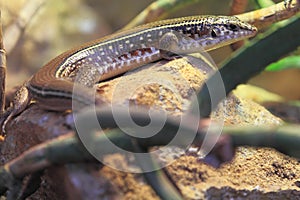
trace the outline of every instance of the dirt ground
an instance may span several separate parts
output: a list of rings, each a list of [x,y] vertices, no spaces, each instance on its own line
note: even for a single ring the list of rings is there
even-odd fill
[[[195,199],[203,198],[202,194],[192,193],[196,190],[200,191],[204,191],[205,198],[210,199],[296,199],[300,199],[299,176],[300,165],[298,161],[275,151],[272,149],[262,148],[258,149],[250,148],[237,148],[235,157],[232,162],[221,165],[220,169],[215,169],[202,163],[197,162],[197,159],[190,157],[184,157],[180,159],[170,167],[171,173],[179,184],[179,187],[183,189],[183,193],[188,197]],[[191,185],[187,180],[196,183]],[[178,163],[186,163],[183,167]],[[185,173],[189,171],[194,173]]]
[[[259,148],[241,147],[236,150],[236,154],[234,158],[231,162],[223,164],[217,169],[200,161],[196,156],[182,156],[166,168],[170,176],[182,193],[186,199],[210,199],[208,200],[227,199],[300,199],[300,180],[299,176],[300,170],[300,165],[298,161],[272,149],[266,148]],[[118,188],[117,190],[122,191],[124,199],[159,199],[149,187],[142,183],[136,182],[138,175],[134,174],[127,174],[110,170],[108,167],[101,170],[107,178],[111,180],[114,186]]]

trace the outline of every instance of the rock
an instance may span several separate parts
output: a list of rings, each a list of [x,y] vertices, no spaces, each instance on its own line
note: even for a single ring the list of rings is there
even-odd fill
[[[227,186],[232,192],[241,194],[240,190],[248,190],[244,194],[245,198],[257,190],[261,191],[276,192],[281,188],[300,190],[297,186],[290,186],[297,180],[300,170],[300,166],[294,159],[278,154],[275,150],[267,149],[239,148],[236,153],[236,157],[233,162],[222,165],[218,170],[199,161],[196,156],[186,155],[181,156],[167,167],[168,172],[185,197],[189,199],[196,199],[203,198],[212,199],[225,195]],[[203,61],[190,58],[177,59],[168,62],[163,61],[140,68],[126,74],[126,75],[97,85],[98,92],[108,101],[118,105],[125,105],[133,107],[142,106],[153,109],[157,108],[162,109],[175,116],[180,116],[183,112],[188,110],[192,94],[198,91],[207,77],[215,68]],[[88,163],[84,164],[68,164],[67,166],[51,167],[43,177],[44,183],[34,196],[36,198],[48,197],[45,199],[61,199],[65,197],[83,199],[88,196],[94,199],[101,199],[105,198],[112,199],[123,197],[123,199],[158,199],[151,187],[147,185],[141,175],[117,171],[106,166],[91,167],[95,164]],[[13,120],[8,126],[8,133],[2,146],[1,150],[2,164],[10,160],[31,147],[62,134],[70,133],[70,128],[66,123],[69,115],[55,112],[40,110],[36,105],[32,105],[24,112]],[[265,125],[276,126],[282,123],[280,119],[274,116],[261,106],[248,100],[243,99],[231,94],[220,106],[213,116],[220,118],[225,108],[224,119],[226,125]],[[270,167],[273,161],[265,162],[265,155],[281,163],[280,158],[284,157],[290,167],[283,165],[283,170],[292,169],[295,176],[279,178],[275,168]],[[110,159],[124,168],[131,167],[129,161],[117,154],[111,156]],[[265,181],[272,180],[273,185],[277,180],[275,188],[267,188],[267,184],[261,185]],[[238,176],[245,170],[249,171],[244,177]],[[87,187],[91,182],[93,187]],[[282,179],[287,181],[281,183]]]

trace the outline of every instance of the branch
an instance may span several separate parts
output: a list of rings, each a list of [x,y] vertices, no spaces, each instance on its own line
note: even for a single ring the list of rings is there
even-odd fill
[[[5,89],[6,71],[6,53],[4,49],[3,38],[2,29],[2,25],[1,10],[0,13],[0,114],[1,116],[4,112],[5,102]]]
[[[287,8],[284,1],[282,2],[268,7],[245,13],[238,15],[236,15],[238,18],[255,26],[259,29],[261,29],[270,25],[276,22],[277,22],[290,18],[295,15],[300,11],[300,5],[298,1],[299,0],[292,0],[290,6],[289,4]]]
[[[29,0],[31,1],[26,1],[25,5],[20,12],[19,16],[13,24],[6,28],[4,35],[6,46],[6,50],[7,54],[11,54],[10,53],[13,49],[24,32],[26,28],[30,23],[41,7],[45,4],[46,0]]]
[[[122,29],[129,29],[139,25],[159,20],[166,18],[170,13],[188,5],[201,1],[202,0],[157,0],[151,4],[146,8],[131,21]]]

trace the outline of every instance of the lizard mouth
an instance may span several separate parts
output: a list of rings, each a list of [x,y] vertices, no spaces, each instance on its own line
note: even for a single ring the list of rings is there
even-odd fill
[[[234,31],[227,32],[226,34],[219,35],[215,37],[209,37],[201,39],[198,42],[203,46],[204,50],[208,51],[219,48],[220,47],[228,45],[238,41],[243,40],[248,38],[253,37],[256,35],[257,31],[256,29],[254,30],[255,29],[251,30],[245,29],[244,30]]]

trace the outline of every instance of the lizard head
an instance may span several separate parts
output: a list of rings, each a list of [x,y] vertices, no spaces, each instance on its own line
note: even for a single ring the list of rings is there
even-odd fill
[[[216,16],[212,18],[208,17],[208,22],[203,25],[204,26],[203,30],[207,33],[203,35],[203,40],[201,41],[207,41],[207,47],[203,45],[205,49],[209,50],[213,49],[230,44],[239,40],[242,40],[251,37],[255,36],[257,32],[257,28],[233,16]]]
[[[235,42],[239,40],[245,39],[254,36],[257,32],[257,28],[241,20],[234,16],[214,16],[206,15],[208,16],[203,16],[185,17],[177,19],[169,20],[164,21],[164,23],[160,23],[160,26],[164,26],[172,30],[178,39],[179,40],[173,43],[177,45],[177,49],[184,51],[188,50],[192,51],[202,49],[207,51],[221,47]]]
[[[198,39],[196,36],[195,40],[199,40],[200,43],[202,43],[203,49],[210,50],[233,43],[240,40],[255,36],[257,32],[257,28],[241,20],[234,16],[207,16],[203,23],[202,28],[200,26],[199,30]]]

